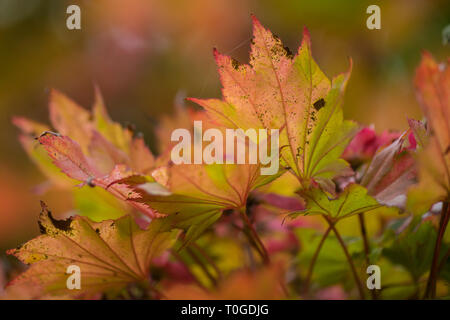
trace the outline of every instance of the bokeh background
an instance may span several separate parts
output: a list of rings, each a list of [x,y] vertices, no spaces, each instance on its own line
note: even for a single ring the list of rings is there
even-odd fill
[[[95,83],[101,88],[108,108],[113,119],[123,124],[132,123],[145,134],[146,140],[153,150],[157,151],[153,132],[160,118],[173,112],[175,103],[183,103],[183,97],[220,97],[220,86],[212,54],[213,46],[242,62],[247,62],[251,36],[251,24],[250,13],[254,14],[295,52],[301,40],[302,27],[308,26],[312,37],[313,55],[328,76],[347,70],[349,56],[355,63],[345,102],[345,115],[367,125],[373,124],[378,132],[388,129],[400,130],[406,128],[406,117],[420,118],[421,114],[413,91],[412,78],[423,48],[429,51],[440,61],[449,55],[450,46],[443,43],[442,31],[450,22],[450,0],[394,0],[390,1],[342,0],[133,0],[88,0],[84,1],[42,0],[0,0],[0,259],[5,259],[4,251],[29,239],[38,233],[36,221],[39,211],[39,199],[46,201],[55,212],[64,212],[73,207],[71,194],[63,191],[51,191],[41,195],[34,192],[45,179],[28,158],[17,140],[18,131],[11,123],[12,115],[20,115],[48,123],[47,105],[49,88],[58,88],[83,106],[91,107]],[[66,9],[69,4],[78,4],[81,8],[81,30],[66,30]],[[367,30],[366,25],[366,9],[372,3],[381,7],[381,30]]]

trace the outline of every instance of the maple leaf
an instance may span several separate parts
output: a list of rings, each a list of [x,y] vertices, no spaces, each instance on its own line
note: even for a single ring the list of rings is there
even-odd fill
[[[32,266],[10,282],[9,286],[17,286],[32,287],[34,292],[39,287],[39,296],[53,295],[60,296],[69,296],[89,298],[98,297],[98,293],[107,293],[115,296],[129,284],[137,283],[151,290],[149,286],[150,267],[154,258],[158,256],[172,245],[176,237],[176,231],[167,231],[159,221],[152,222],[146,230],[139,229],[130,215],[114,220],[106,220],[99,223],[93,222],[86,217],[76,216],[67,220],[55,220],[45,204],[41,202],[42,210],[39,220],[40,229],[43,234],[29,241],[17,249],[10,249],[7,253],[15,256],[23,262]],[[69,265],[75,265],[80,268],[81,286],[80,290],[68,290],[66,283],[69,276],[66,272]]]
[[[213,120],[229,128],[253,128],[280,129],[281,157],[299,179],[305,189],[315,182],[331,193],[334,186],[331,179],[348,171],[348,164],[339,157],[357,129],[355,123],[343,120],[342,107],[342,97],[351,71],[349,71],[330,80],[326,77],[312,58],[309,32],[305,29],[301,46],[294,57],[285,49],[279,39],[261,25],[257,19],[253,17],[253,38],[251,47],[250,64],[240,64],[231,58],[214,51],[214,55],[218,66],[222,88],[223,100],[215,99],[189,99],[204,107]]]
[[[130,189],[123,185],[111,185],[112,182],[134,174],[126,165],[116,165],[109,175],[104,176],[98,169],[96,163],[84,155],[79,144],[68,137],[49,132],[44,132],[38,139],[45,149],[55,165],[64,173],[71,178],[79,181],[90,186],[98,186],[107,190],[120,199],[124,200],[139,211],[152,218],[160,215],[143,203],[135,200],[140,196],[133,193]]]
[[[54,165],[43,148],[38,148],[36,144],[36,137],[37,137],[44,132],[51,130],[48,126],[22,117],[13,117],[12,121],[14,125],[21,129],[21,133],[19,136],[19,140],[22,146],[30,158],[41,171],[54,186],[64,189],[72,186],[69,179]]]
[[[92,113],[81,107],[58,91],[52,90],[49,103],[50,117],[53,126],[59,133],[52,133],[47,126],[19,117],[12,120],[22,131],[20,139],[26,151],[53,183],[64,188],[73,186],[59,172],[58,168],[69,177],[91,186],[97,185],[106,189],[121,200],[125,200],[135,208],[150,217],[161,216],[145,205],[133,201],[133,194],[124,186],[107,187],[113,181],[135,173],[144,174],[150,173],[156,167],[156,161],[140,135],[133,137],[133,133],[129,130],[112,121],[108,115],[98,88],[95,89],[95,101]],[[44,148],[36,147],[34,140],[36,136],[38,141]],[[45,155],[45,150],[50,157]]]
[[[151,152],[144,143],[142,136],[133,137],[133,132],[112,121],[106,111],[99,89],[95,89],[95,101],[91,112],[83,108],[63,94],[55,90],[51,91],[49,104],[50,120],[55,131],[61,135],[69,137],[79,145],[83,154],[92,159],[99,174],[107,175],[117,164],[125,164],[133,170],[143,174],[149,173],[155,166],[155,159]],[[32,152],[33,148],[32,137],[38,137],[44,132],[51,130],[49,127],[17,116],[13,121],[22,131],[21,141],[27,151],[41,167],[47,168],[49,164]]]
[[[223,164],[193,164],[192,156],[195,152],[195,146],[191,145],[191,164],[184,163],[176,164],[169,162],[152,171],[151,175],[141,175],[137,174],[117,180],[111,184],[125,187],[140,195],[136,200],[162,214],[167,215],[165,219],[166,223],[174,228],[180,228],[187,231],[184,240],[184,246],[194,240],[216,221],[221,217],[223,211],[229,209],[239,211],[246,207],[248,197],[253,190],[274,180],[284,173],[284,170],[279,170],[275,175],[261,175],[262,163],[250,164],[227,164],[225,160],[228,156],[225,152],[223,156]],[[226,136],[226,127],[217,128],[215,123],[206,117],[205,111],[193,113],[189,112],[191,120],[201,120],[203,130],[213,129],[221,132],[222,136]],[[183,123],[181,115],[186,115],[187,111],[183,109],[178,109],[175,122],[177,124]],[[184,123],[192,137],[194,130],[193,124]],[[167,132],[164,130],[159,133],[162,139],[167,138]],[[239,157],[241,150],[237,147],[235,158]],[[226,146],[227,141],[223,139],[223,150],[228,150]],[[246,140],[246,150],[252,141]],[[203,146],[202,153],[209,146]]]
[[[421,129],[422,140],[429,140],[424,142],[424,146],[422,150],[418,155],[419,173],[419,184],[411,188],[408,194],[408,207],[415,213],[422,213],[428,210],[435,203],[441,201],[448,201],[450,193],[450,156],[449,152],[450,148],[450,69],[447,64],[437,64],[433,59],[429,53],[424,53],[422,57],[421,63],[417,69],[415,79],[415,84],[418,98],[430,129],[431,136],[426,139],[424,133],[425,129]]]
[[[176,102],[174,108],[174,113],[169,115],[165,115],[160,118],[155,130],[155,133],[157,137],[159,150],[160,154],[170,153],[170,151],[177,142],[171,141],[171,137],[174,130],[182,128],[193,132],[193,125],[194,121],[210,122],[210,119],[206,116],[206,112],[203,110],[195,110],[185,105],[180,102]]]
[[[279,175],[265,176],[260,175],[260,166],[245,164],[213,164],[209,165],[201,164],[183,164],[171,165],[159,168],[152,172],[152,177],[140,176],[132,176],[113,182],[119,185],[123,185],[139,194],[135,201],[140,202],[160,213],[168,215],[165,219],[166,223],[172,227],[188,230],[184,239],[184,246],[194,240],[211,225],[221,217],[223,211],[229,209],[240,210],[246,206],[248,196],[252,190],[277,178]]]
[[[302,211],[291,214],[294,217],[300,214],[314,215],[318,214],[329,217],[336,220],[351,216],[356,214],[366,212],[381,207],[381,205],[372,197],[367,194],[367,189],[357,184],[349,184],[339,195],[334,198],[329,197],[327,194],[319,189],[309,189],[300,193],[307,201],[306,209]]]

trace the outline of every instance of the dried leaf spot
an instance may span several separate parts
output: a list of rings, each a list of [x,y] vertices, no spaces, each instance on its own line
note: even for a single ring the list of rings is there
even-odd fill
[[[58,220],[54,219],[51,212],[43,201],[40,202],[41,206],[41,210],[40,217],[38,223],[41,234],[47,234],[48,230],[44,223],[44,220],[46,216],[50,219],[50,221],[54,227],[62,231],[70,231],[73,229],[71,228],[72,218],[70,217],[65,220]]]
[[[313,107],[314,107],[316,111],[318,111],[325,106],[325,100],[322,98],[320,98],[320,99],[315,102],[314,101]]]
[[[294,58],[294,56],[290,50],[289,47],[285,46],[284,48],[285,52],[287,58],[292,59]]]
[[[241,63],[235,59],[233,58],[231,58],[231,62],[232,66],[235,70],[238,70],[241,65]]]
[[[54,219],[50,211],[48,211],[48,215],[54,227],[62,231],[66,231],[67,232],[72,230],[71,226],[72,220],[72,219],[70,216],[69,218],[64,220],[60,220]]]

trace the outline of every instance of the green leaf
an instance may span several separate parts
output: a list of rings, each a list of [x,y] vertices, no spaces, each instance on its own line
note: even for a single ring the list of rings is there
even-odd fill
[[[75,188],[72,193],[74,198],[74,205],[79,215],[87,217],[93,221],[98,222],[110,219],[117,219],[125,214],[126,214],[128,208],[124,202],[119,200],[107,191],[101,188],[91,188],[87,186],[79,188]]]
[[[397,235],[395,233],[392,229],[388,229],[386,236],[392,238],[391,243],[387,245],[387,247],[383,249],[383,255],[394,263],[400,265],[410,272],[412,278],[417,280],[429,270],[434,250],[437,235],[436,231],[431,222],[418,223],[416,218],[401,234]]]
[[[328,216],[334,219],[340,219],[360,213],[365,212],[381,207],[381,205],[373,198],[367,194],[367,189],[357,184],[352,184],[347,187],[335,198],[330,198],[326,193],[319,189],[311,189],[306,191],[302,191],[301,194],[307,201],[306,209],[303,211],[295,214],[315,215],[319,214]]]

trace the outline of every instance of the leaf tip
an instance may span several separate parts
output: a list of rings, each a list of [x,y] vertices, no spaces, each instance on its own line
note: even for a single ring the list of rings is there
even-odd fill
[[[250,17],[251,17],[253,23],[259,23],[259,21],[254,13],[250,13]]]
[[[349,67],[347,71],[347,81],[350,76],[352,72],[353,66],[353,59],[350,57],[348,57],[349,63]]]
[[[303,34],[302,43],[306,43],[310,48],[311,45],[311,38],[309,30],[306,26],[303,29]]]
[[[253,14],[251,14],[251,16],[253,27],[254,33],[255,35],[255,30],[259,29],[263,29],[263,27],[261,23],[257,17]]]

